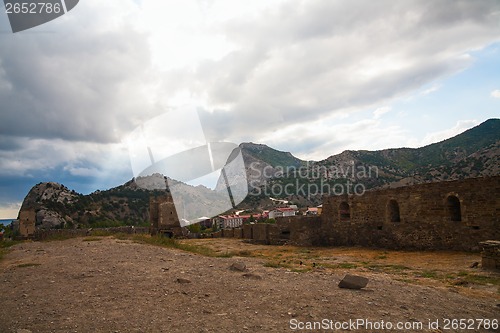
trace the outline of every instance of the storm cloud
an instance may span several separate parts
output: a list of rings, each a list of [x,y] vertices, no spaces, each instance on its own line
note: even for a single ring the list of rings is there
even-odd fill
[[[328,151],[351,147],[353,140],[348,134],[353,131],[364,131],[373,138],[366,140],[368,149],[377,137],[381,146],[404,137],[404,131],[393,124],[382,124],[379,118],[387,112],[378,112],[373,119],[354,119],[349,126],[340,126],[336,122],[362,109],[383,107],[393,99],[413,93],[438,79],[458,73],[475,63],[472,53],[500,41],[500,2],[496,1],[314,1],[246,2],[244,11],[230,1],[207,1],[165,2],[121,0],[85,0],[68,14],[45,25],[17,34],[9,33],[6,14],[0,16],[0,184],[6,191],[14,186],[11,179],[23,179],[23,190],[40,180],[79,179],[86,184],[76,188],[83,191],[115,185],[131,175],[127,152],[121,142],[140,124],[182,103],[193,103],[199,106],[207,140],[256,141],[285,147],[305,157],[314,155],[315,149]],[[300,130],[301,138],[288,139]],[[11,201],[21,200],[17,191]],[[214,41],[206,47],[204,40]],[[390,130],[392,137],[383,136]]]

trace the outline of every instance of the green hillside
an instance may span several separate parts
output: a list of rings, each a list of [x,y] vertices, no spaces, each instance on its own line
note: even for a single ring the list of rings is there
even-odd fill
[[[254,157],[263,161],[274,167],[281,166],[285,167],[288,166],[293,166],[298,167],[305,162],[297,158],[290,153],[281,151],[271,148],[267,145],[250,143],[243,143],[239,146],[246,152]]]
[[[419,148],[413,149],[409,148],[389,149],[378,151],[360,151],[354,152],[360,162],[385,168],[393,168],[405,175],[418,171],[425,171],[432,168],[451,165],[462,159],[464,159],[471,154],[494,144],[500,140],[500,119],[489,119],[481,124],[449,139]]]

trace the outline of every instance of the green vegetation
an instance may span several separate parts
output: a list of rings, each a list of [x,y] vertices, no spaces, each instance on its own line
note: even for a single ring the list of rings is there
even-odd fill
[[[262,265],[265,267],[278,268],[285,268],[289,269],[293,267],[291,264],[284,261],[279,261],[271,260],[266,262]]]
[[[125,238],[130,239],[138,243],[149,244],[169,248],[173,248],[197,254],[210,257],[231,257],[235,255],[234,253],[230,252],[218,252],[207,247],[185,243],[179,240],[173,238],[169,238],[160,236],[153,236],[138,234],[133,235],[128,235],[122,236],[118,239],[123,239]],[[121,236],[115,236],[115,237],[119,237]]]
[[[423,277],[426,278],[437,279],[438,277],[438,273],[435,271],[430,271],[426,270],[417,274],[417,276]]]
[[[246,257],[250,257],[252,253],[250,251],[246,250],[242,250],[238,252],[237,255],[239,256]]]
[[[402,148],[373,151],[362,150],[348,152],[349,158],[355,163],[356,168],[345,169],[331,179],[323,179],[322,183],[317,171],[338,165],[330,163],[329,159],[310,164],[308,170],[302,170],[302,174],[307,174],[309,178],[292,173],[288,174],[270,180],[268,188],[276,185],[282,188],[288,188],[288,193],[296,193],[307,198],[316,205],[315,199],[318,195],[318,190],[323,183],[323,194],[333,190],[339,192],[343,185],[345,194],[348,178],[342,177],[342,172],[347,172],[349,176],[355,175],[359,178],[353,184],[361,183],[368,189],[418,174],[425,182],[439,179],[444,180],[448,179],[452,176],[467,177],[467,171],[463,171],[470,167],[477,172],[485,168],[485,160],[476,157],[463,160],[471,154],[494,144],[500,139],[500,119],[490,119],[482,124],[450,139],[420,148]],[[266,155],[273,153],[272,148],[258,148],[254,156],[263,159],[269,163],[279,158],[279,151],[274,158]],[[360,170],[370,170],[376,168],[376,175],[359,174]],[[253,204],[258,203],[260,199],[253,198],[251,203],[249,199],[245,204]],[[285,192],[274,195],[278,198],[288,198]],[[428,172],[432,170],[439,170],[439,174],[433,175]],[[290,166],[295,165],[289,161]],[[348,192],[353,192],[351,187]]]
[[[109,231],[105,230],[98,230],[95,229],[91,231],[91,235],[93,236],[97,236],[104,237],[109,236],[116,235],[116,233],[113,233]]]
[[[90,236],[92,237],[86,237],[81,240],[85,242],[97,241],[101,241],[102,239],[102,237]]]
[[[14,245],[21,243],[21,241],[15,241],[13,240],[5,239],[1,241],[0,242],[0,260],[2,260],[3,256],[9,252],[9,248]]]
[[[62,241],[78,237],[81,237],[78,235],[68,234],[60,233],[62,234],[57,233],[59,234],[52,234],[48,236],[42,240],[43,242],[58,241]]]
[[[411,270],[411,268],[407,266],[401,265],[390,265],[392,264],[384,265],[376,264],[365,262],[363,262],[363,266],[370,269],[370,270],[383,272],[390,273],[399,273],[407,270]]]
[[[188,224],[187,229],[192,233],[200,233],[202,231],[201,228],[200,223],[197,223],[189,225]]]
[[[29,267],[38,266],[42,265],[39,263],[25,263],[21,264],[18,264],[17,267],[22,268]]]
[[[255,157],[265,162],[274,167],[280,166],[284,167],[291,166],[299,167],[301,165],[305,163],[305,162],[295,157],[289,152],[284,152],[276,150],[265,145],[262,145],[250,143],[243,143],[241,147]]]
[[[34,194],[28,199],[38,206],[48,210],[53,211],[64,217],[66,216],[71,217],[65,224],[59,227],[72,229],[84,227],[101,228],[125,226],[147,226],[149,201],[150,195],[157,195],[164,194],[166,191],[149,191],[133,187],[131,181],[121,186],[105,191],[97,191],[88,195],[79,194],[73,191],[69,191],[66,187],[61,186],[61,191],[66,191],[71,193],[71,199],[67,198],[61,202],[49,199],[43,200]],[[54,186],[50,183],[45,183],[47,188]]]

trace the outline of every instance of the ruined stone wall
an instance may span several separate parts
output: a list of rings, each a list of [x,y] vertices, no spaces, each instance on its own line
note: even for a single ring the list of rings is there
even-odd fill
[[[321,243],[322,236],[321,233],[321,218],[318,216],[296,216],[292,217],[280,217],[276,219],[276,224],[269,225],[269,230],[268,235],[270,244],[286,244],[304,246],[312,246]]]
[[[247,239],[251,239],[253,238],[253,234],[252,225],[248,224],[244,224],[242,227],[243,229],[243,238]]]
[[[229,238],[233,238],[234,234],[234,230],[232,229],[223,229],[221,230],[222,234],[222,237]]]
[[[296,216],[294,217],[283,217],[277,218],[275,224],[258,223],[254,224],[244,224],[242,228],[224,229],[219,232],[220,234],[213,233],[211,237],[217,237],[242,238],[250,240],[256,243],[264,244],[279,245],[287,244],[305,246],[311,246],[320,243],[322,238],[321,231],[321,218],[318,216]]]
[[[236,228],[232,231],[234,231],[234,233],[233,237],[236,238],[243,238],[243,229],[239,228]]]
[[[26,238],[30,238],[34,235],[36,228],[35,229],[36,219],[36,214],[34,210],[35,209],[25,209],[27,210],[22,210],[19,212],[18,225],[18,230],[21,237]]]
[[[255,224],[251,225],[252,229],[252,240],[259,243],[265,244],[269,244],[268,230],[269,224],[257,223],[259,224]]]
[[[479,242],[488,239],[500,240],[500,177],[488,177],[454,181],[424,184],[385,190],[368,191],[362,196],[329,197],[323,203],[321,232],[322,238],[317,245],[356,245],[402,249],[440,249],[477,251]]]
[[[482,249],[481,255],[482,257],[482,267],[488,269],[493,269],[500,270],[500,241],[487,240],[487,241],[479,243]]]
[[[170,229],[174,231],[176,235],[181,235],[180,228],[180,223],[177,214],[175,205],[171,196],[169,195],[163,195],[156,197],[152,196],[150,199],[149,209],[151,232],[154,234],[160,230]]]
[[[177,227],[179,226],[179,222],[175,208],[175,206],[173,202],[166,201],[168,202],[163,202],[159,204],[158,211],[158,226],[161,227]]]
[[[391,189],[368,191],[362,196],[340,196],[324,198],[321,216],[301,216],[277,218],[276,224],[244,224],[242,229],[221,231],[212,235],[214,237],[240,237],[264,244],[290,244],[302,246],[349,246],[353,245],[399,249],[431,250],[435,249],[452,250],[479,251],[479,242],[487,240],[500,240],[500,176],[415,185]],[[158,211],[151,210],[152,224],[156,213],[160,222],[166,220],[172,210],[173,202],[158,201]]]

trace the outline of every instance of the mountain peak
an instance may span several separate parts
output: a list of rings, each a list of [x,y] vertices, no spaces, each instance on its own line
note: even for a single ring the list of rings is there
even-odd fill
[[[259,160],[273,167],[282,166],[282,167],[291,166],[300,166],[305,162],[294,156],[289,152],[280,151],[270,147],[264,144],[258,144],[249,142],[239,144],[241,149],[242,149],[244,158],[249,157]]]

